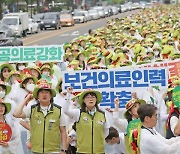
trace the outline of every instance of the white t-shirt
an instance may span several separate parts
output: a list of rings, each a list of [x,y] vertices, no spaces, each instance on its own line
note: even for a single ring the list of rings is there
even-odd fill
[[[119,133],[120,143],[119,144],[115,144],[114,146],[114,150],[115,154],[125,154],[126,153],[125,150],[125,144],[124,137],[124,133]]]
[[[179,135],[175,135],[174,132],[174,131],[179,119],[175,116],[172,116],[170,119],[170,126],[172,133],[173,131],[174,136],[178,136]]]
[[[63,114],[64,112],[64,108],[66,101],[65,102],[65,97],[61,94],[56,94],[56,96],[54,98],[54,102],[53,103],[58,105],[62,107],[62,109],[61,107]],[[66,123],[66,129],[68,130],[69,129],[71,125],[73,125],[74,122],[72,118],[71,120],[68,116],[64,114],[64,116]]]
[[[57,95],[53,98],[54,100],[54,104],[56,104],[62,107],[62,109],[65,103],[66,103],[65,98],[64,96],[58,93],[59,94],[55,94]]]
[[[23,112],[25,113],[26,117],[26,118],[30,118],[31,112],[31,105],[27,106],[26,108],[24,108]],[[61,109],[61,115],[59,121],[60,119],[60,126],[66,126],[65,117],[64,119],[64,114]],[[46,116],[48,111],[49,111],[51,107],[51,103],[49,106],[45,107],[40,106],[42,113],[43,111],[44,116]]]
[[[123,132],[125,133],[128,125],[128,123],[127,119],[123,119],[119,118],[119,112],[113,112],[113,124]]]

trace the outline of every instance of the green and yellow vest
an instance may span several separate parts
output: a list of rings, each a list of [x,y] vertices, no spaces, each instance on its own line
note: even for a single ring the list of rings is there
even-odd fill
[[[105,153],[104,149],[105,144],[104,129],[105,117],[104,113],[97,111],[96,112],[93,117],[92,116],[85,112],[81,112],[79,121],[78,121],[76,125],[77,139],[77,152],[80,153],[96,154],[101,153]]]
[[[30,130],[31,135],[30,139],[31,147],[32,152],[42,153],[55,152],[59,152],[60,150],[60,126],[60,119],[59,121],[61,114],[61,107],[55,104],[51,104],[51,105],[50,109],[45,117],[44,116],[44,115],[40,108],[40,104],[39,103],[32,106],[31,107],[30,126],[31,129]]]
[[[131,121],[128,124],[126,132],[127,134],[125,136],[125,143],[126,153],[129,154],[140,154],[140,136],[142,123],[141,123],[140,119],[135,119]]]

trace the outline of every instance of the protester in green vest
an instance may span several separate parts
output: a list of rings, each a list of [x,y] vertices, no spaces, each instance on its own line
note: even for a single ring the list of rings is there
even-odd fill
[[[14,113],[14,116],[18,118],[30,118],[30,132],[31,136],[30,138],[31,150],[33,154],[49,154],[60,153],[60,145],[62,144],[61,154],[62,154],[66,153],[67,147],[67,137],[65,123],[63,113],[60,106],[57,105],[53,103],[53,97],[55,97],[56,93],[54,89],[52,89],[50,84],[45,80],[40,80],[35,88],[33,92],[33,94],[29,94],[24,100],[16,109]],[[24,107],[31,99],[35,98],[37,102],[37,103],[29,107]]]
[[[64,109],[65,114],[74,119],[76,123],[77,143],[77,153],[81,153],[96,154],[105,153],[105,139],[108,134],[109,130],[108,122],[105,120],[107,119],[104,112],[99,109],[98,105],[101,101],[102,97],[102,95],[99,91],[91,90],[93,89],[88,89],[82,92],[79,96],[78,101],[81,106],[81,109],[69,109],[70,103],[70,94],[72,93],[72,89],[70,86],[67,91],[68,91],[67,98],[67,103]]]

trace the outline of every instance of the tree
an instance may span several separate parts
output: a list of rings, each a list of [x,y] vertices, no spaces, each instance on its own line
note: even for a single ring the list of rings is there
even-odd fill
[[[126,0],[111,0],[111,4],[123,4],[125,1]]]
[[[1,2],[0,5],[0,19],[2,19],[3,8],[2,7],[3,2]]]
[[[94,6],[98,0],[92,0],[92,5]]]
[[[75,0],[67,0],[69,1],[65,0],[55,0],[61,3],[65,3],[68,11],[70,8],[71,7],[73,6],[73,1]]]
[[[15,1],[11,0],[1,0],[0,5],[0,19],[2,19],[2,14],[3,16],[2,12],[3,14],[3,5],[4,3],[9,4],[10,4]]]
[[[3,13],[2,15],[3,11],[3,4],[5,4],[9,6],[9,5],[14,4],[18,4],[18,1],[21,1],[19,0],[1,0],[0,5],[0,18],[1,20]],[[10,9],[10,8],[9,7],[9,9]]]

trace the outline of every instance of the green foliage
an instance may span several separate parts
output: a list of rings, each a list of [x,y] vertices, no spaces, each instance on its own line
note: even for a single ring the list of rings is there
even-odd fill
[[[21,1],[19,0],[1,0],[2,2],[0,3],[12,4],[18,2],[16,1]]]
[[[113,4],[122,4],[126,1],[124,0],[110,0],[110,3]]]
[[[11,4],[15,4],[16,6],[17,2],[26,2],[26,5],[30,5],[31,3],[34,4],[39,2],[42,0],[0,0],[0,20],[2,17],[3,9],[2,7],[4,3],[7,5]],[[72,7],[73,3],[73,0],[54,0],[55,3],[66,3],[66,8]],[[37,7],[33,9],[33,12],[42,12],[44,11],[44,7],[47,6],[48,6],[49,3],[52,3],[52,0],[46,0],[46,4],[45,2],[44,6],[40,7]],[[60,11],[64,8],[62,8],[55,6],[53,7],[51,7],[51,11]],[[26,9],[28,8],[24,6],[20,8],[18,6],[18,9],[25,11],[29,11]]]
[[[51,12],[60,12],[62,10],[61,7],[55,6],[53,7],[51,7]]]

